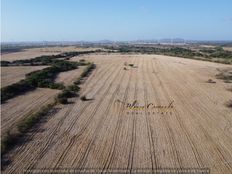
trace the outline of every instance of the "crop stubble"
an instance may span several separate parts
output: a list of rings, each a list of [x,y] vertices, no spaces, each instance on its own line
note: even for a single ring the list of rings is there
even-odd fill
[[[3,172],[8,173],[33,168],[97,168],[103,171],[107,169],[118,168],[132,169],[137,168],[154,168],[175,167],[179,168],[192,167],[209,167],[212,173],[230,173],[232,169],[232,138],[230,125],[232,121],[231,110],[222,104],[232,97],[231,93],[225,89],[225,84],[217,79],[217,84],[209,84],[204,82],[216,72],[216,68],[222,68],[228,66],[214,63],[163,56],[153,55],[91,55],[84,57],[89,61],[94,61],[98,67],[82,86],[82,93],[92,100],[84,102],[78,99],[73,103],[64,107],[39,128],[38,132],[31,135],[32,140],[17,148],[9,155],[12,162]],[[131,103],[136,99],[141,106],[152,102],[158,105],[167,105],[174,99],[174,107],[171,114],[159,113],[150,114],[147,109],[136,114],[129,113],[122,107],[115,107],[114,103],[117,99]],[[138,67],[128,67],[128,71],[123,69],[125,61]]]

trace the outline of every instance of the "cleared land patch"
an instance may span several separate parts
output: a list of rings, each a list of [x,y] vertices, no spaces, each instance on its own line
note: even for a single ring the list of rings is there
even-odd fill
[[[93,55],[83,56],[87,61],[96,63],[97,67],[82,86],[80,95],[92,100],[83,101],[77,98],[70,104],[63,107],[46,122],[39,127],[33,134],[28,135],[31,140],[11,151],[8,157],[11,162],[3,172],[8,173],[21,172],[25,169],[42,168],[96,168],[102,171],[109,169],[120,168],[126,169],[145,168],[151,169],[168,167],[170,168],[209,167],[212,173],[231,173],[232,169],[232,127],[231,108],[225,107],[225,102],[232,98],[232,93],[225,88],[229,85],[216,78],[217,69],[226,68],[232,66],[208,62],[164,56],[152,55],[126,55],[114,54],[112,55]],[[132,104],[136,100],[141,107],[150,103],[159,106],[167,106],[173,101],[173,108],[169,110],[151,110],[147,109],[135,110],[124,107],[121,103]],[[218,82],[213,84],[205,83],[209,78]],[[123,70],[125,62],[134,66]],[[81,58],[75,57],[73,61]]]
[[[78,51],[78,52],[85,51],[93,51],[98,49],[100,48],[85,48],[72,46],[68,46],[66,47],[53,47],[35,48],[25,49],[18,52],[16,52],[4,54],[1,55],[1,60],[4,61],[9,61],[20,60],[31,59],[31,58],[40,56],[45,55],[54,55],[59,54],[63,52]]]
[[[84,68],[85,68],[84,66],[80,66],[79,68],[78,66],[78,69],[68,71],[59,73],[55,80],[56,83],[63,83],[65,86],[68,85],[72,84],[79,76],[80,78],[81,73],[82,73]]]
[[[25,75],[29,73],[34,71],[43,69],[49,66],[13,66],[15,67],[11,66],[13,67],[1,67],[1,87],[4,87],[10,85],[19,81],[23,79],[25,79]]]

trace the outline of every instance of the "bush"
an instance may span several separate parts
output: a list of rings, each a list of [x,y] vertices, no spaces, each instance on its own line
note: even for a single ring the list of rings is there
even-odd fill
[[[1,61],[1,66],[9,66],[10,64],[10,62],[8,61]]]
[[[206,81],[208,82],[206,83],[217,83],[211,79],[210,79]]]
[[[224,80],[225,83],[232,83],[232,70],[230,69],[226,70],[224,70],[220,72],[220,73],[216,75],[216,78]]]
[[[15,96],[23,93],[27,91],[35,89],[35,86],[32,85],[25,80],[22,80],[17,83],[4,87],[1,90],[1,102],[3,102]]]
[[[65,86],[61,83],[53,83],[49,85],[49,88],[53,89],[57,89],[61,90],[65,88]]]
[[[50,104],[41,108],[38,112],[25,119],[18,123],[17,127],[19,132],[21,133],[25,133],[28,129],[32,128],[41,118],[42,117],[46,115],[53,107],[55,104],[56,103],[51,103],[53,104]]]
[[[74,95],[76,94],[72,91],[67,89],[65,89],[61,92],[63,93],[58,94],[58,98],[64,98],[62,97],[69,98],[76,96]]]
[[[57,103],[63,104],[67,104],[68,103],[68,99],[66,97],[60,98],[57,97],[56,100]]]
[[[83,101],[87,101],[87,99],[85,95],[83,97],[82,95],[80,99]]]
[[[1,155],[5,153],[7,151],[14,145],[15,145],[18,137],[18,134],[13,134],[8,131],[5,136],[2,137],[1,144]]]
[[[60,93],[58,94],[56,98],[56,102],[63,104],[67,104],[68,102],[68,98],[71,98],[76,96],[77,94],[73,91],[70,89],[65,89]],[[73,87],[69,87],[73,89],[75,88]]]
[[[96,65],[93,63],[90,64],[85,68],[80,77],[83,78],[88,76],[92,70],[96,68]]]
[[[232,108],[232,100],[230,100],[226,102],[226,106]]]
[[[71,85],[67,87],[68,90],[76,92],[79,92],[80,88],[79,86],[75,85]]]
[[[81,78],[79,78],[75,81],[74,82],[75,85],[80,85],[81,83]]]

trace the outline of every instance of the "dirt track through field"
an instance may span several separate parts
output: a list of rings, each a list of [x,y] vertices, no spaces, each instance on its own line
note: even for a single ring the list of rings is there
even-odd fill
[[[86,60],[96,62],[97,68],[82,86],[81,95],[86,95],[89,100],[84,102],[76,98],[74,103],[61,107],[60,111],[39,127],[37,131],[29,136],[31,140],[13,150],[9,155],[11,162],[3,172],[12,173],[34,168],[40,169],[51,168],[76,168],[80,169],[95,168],[103,172],[109,169],[126,169],[130,171],[137,168],[147,168],[151,170],[158,168],[210,168],[211,173],[232,173],[232,123],[231,110],[223,104],[232,98],[232,93],[225,89],[230,86],[217,79],[213,79],[218,83],[213,84],[205,83],[210,78],[214,78],[218,68],[232,67],[230,66],[207,62],[155,55],[93,55],[83,56]],[[140,106],[152,104],[159,106],[167,106],[173,101],[173,108],[168,110],[144,108],[135,110],[123,107],[122,102],[132,103],[136,100]],[[123,70],[125,61],[129,64],[134,64],[134,68],[127,66],[127,70]],[[78,56],[72,60],[78,60]]]

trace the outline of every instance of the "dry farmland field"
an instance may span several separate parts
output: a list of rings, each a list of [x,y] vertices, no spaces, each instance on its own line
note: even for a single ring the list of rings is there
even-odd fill
[[[1,87],[4,87],[10,85],[19,81],[25,78],[25,75],[33,71],[40,70],[45,68],[48,66],[17,66],[13,67],[1,67]]]
[[[57,77],[56,76],[55,82],[60,83],[64,83],[62,84],[68,85],[72,84],[81,74],[84,68],[84,66],[82,66],[77,69],[65,72],[60,73]]]
[[[83,101],[78,97],[74,98],[72,103],[65,105],[56,105],[58,111],[49,117],[31,132],[27,133],[27,141],[20,144],[10,151],[6,156],[8,163],[3,169],[2,173],[22,173],[30,169],[96,169],[103,172],[112,169],[126,169],[129,174],[134,169],[145,169],[151,171],[157,168],[209,168],[211,173],[219,173],[228,174],[232,173],[232,110],[224,104],[232,98],[231,83],[225,83],[220,79],[214,78],[219,71],[225,69],[232,69],[232,66],[209,62],[157,55],[127,54],[94,54],[72,57],[71,61],[87,60],[96,64],[96,68],[81,86],[80,97],[85,95],[88,100]],[[2,130],[9,125],[14,124],[15,118],[19,119],[34,106],[40,105],[48,100],[51,96],[55,95],[56,91],[44,91],[40,89],[31,93],[25,94],[24,99],[20,96],[12,99],[7,103],[2,105]],[[80,69],[60,74],[57,79],[60,82],[69,83],[73,81],[74,77],[78,78]],[[207,83],[210,78],[215,83]]]
[[[1,128],[1,133],[4,134],[8,131],[13,128],[16,123],[28,116],[34,112],[35,112],[41,107],[52,101],[54,97],[58,92],[59,91],[55,90],[39,88],[33,91],[29,92],[25,95],[21,95],[9,100],[8,102],[2,104],[1,115],[1,123],[2,121]]]
[[[62,47],[57,46],[53,47],[49,47],[33,48],[23,49],[18,52],[14,52],[6,53],[1,55],[1,60],[6,61],[23,60],[32,58],[44,55],[55,55],[59,54],[63,52],[77,51],[81,52],[82,51],[90,51],[100,49],[98,48],[87,48],[72,46],[66,46]]]

